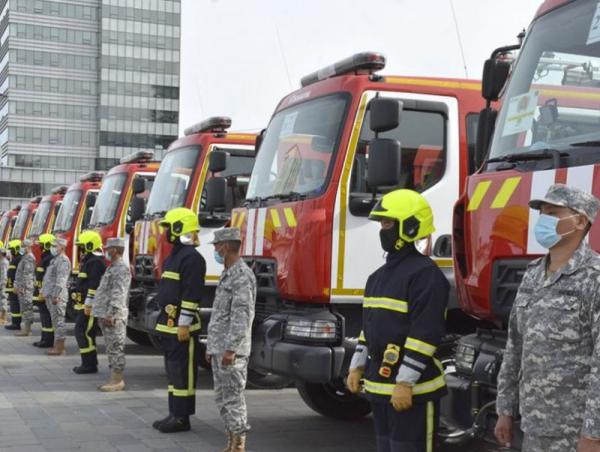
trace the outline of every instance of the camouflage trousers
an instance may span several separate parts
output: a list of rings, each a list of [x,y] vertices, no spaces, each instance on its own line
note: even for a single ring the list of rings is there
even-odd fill
[[[106,352],[109,362],[109,366],[112,371],[123,372],[125,368],[126,361],[124,351],[126,336],[126,320],[116,319],[114,326],[106,326],[100,318],[99,320],[100,328],[101,328],[105,343]]]
[[[522,448],[522,452],[575,452],[577,447],[577,443],[579,439],[579,435],[572,435],[560,437],[538,436],[532,435],[525,433]]]
[[[50,301],[46,299],[46,306],[47,306],[51,316],[52,324],[55,334],[55,340],[64,340],[66,337],[66,332],[65,315],[67,300],[65,299],[60,299],[56,305]]]
[[[22,321],[26,323],[32,324],[34,319],[33,308],[33,289],[31,290],[25,290],[24,293],[19,295],[19,302]]]
[[[247,377],[248,357],[236,357],[235,362],[230,366],[223,366],[221,362],[222,356],[218,355],[213,355],[211,361],[213,374],[214,388],[216,395],[216,404],[227,431],[231,433],[238,434],[244,433],[250,430],[247,419],[247,410],[244,393]]]

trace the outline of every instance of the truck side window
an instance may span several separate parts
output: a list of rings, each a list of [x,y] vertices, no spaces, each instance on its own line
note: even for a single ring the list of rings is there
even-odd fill
[[[89,191],[86,197],[86,202],[83,217],[80,228],[81,231],[86,230],[90,222],[94,206],[96,202],[98,196],[98,192],[93,192]]]
[[[401,144],[401,160],[402,164],[401,183],[397,188],[407,188],[421,193],[439,182],[445,173],[446,161],[446,123],[444,114],[440,112],[405,109],[402,114],[402,119],[399,126],[393,130],[379,134],[380,138],[387,138],[399,140]],[[367,184],[368,153],[369,142],[375,137],[369,126],[369,116],[367,111],[359,139],[352,168],[350,184],[350,195],[359,195],[372,193],[372,189]],[[364,216],[363,212],[355,214]]]
[[[138,197],[144,199],[146,205],[155,179],[155,175],[144,175],[138,174],[134,177],[139,178],[143,178],[145,181],[145,188],[146,188],[144,192],[136,195],[132,195],[129,204],[127,208],[126,222],[131,224],[131,215],[132,201],[134,197]]]

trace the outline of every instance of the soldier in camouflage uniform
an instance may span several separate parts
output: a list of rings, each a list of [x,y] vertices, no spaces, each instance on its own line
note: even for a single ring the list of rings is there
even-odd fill
[[[251,347],[251,329],[254,316],[256,293],[256,280],[253,272],[240,257],[239,253],[241,242],[239,228],[226,228],[215,232],[213,243],[215,247],[215,259],[225,267],[218,284],[213,305],[210,322],[208,327],[207,360],[212,366],[216,403],[227,431],[228,443],[223,452],[245,452],[246,433],[250,428],[247,419],[247,412],[244,393],[247,377],[247,370]]]
[[[128,294],[131,278],[130,269],[122,258],[126,244],[122,238],[112,238],[107,240],[105,251],[106,258],[111,262],[104,274],[96,291],[96,296],[92,303],[92,316],[98,319],[104,337],[111,375],[109,380],[106,384],[99,386],[99,390],[105,392],[122,391],[126,385],[123,379],[123,373],[125,366],[125,359],[124,350],[126,335],[126,327],[128,315]]]
[[[518,291],[509,320],[508,339],[498,380],[496,437],[501,444],[509,445],[512,439],[513,418],[520,413],[522,428],[525,434],[523,448],[524,452],[539,452],[600,451],[600,257],[591,250],[585,238],[600,207],[600,201],[592,195],[576,188],[557,183],[550,187],[544,198],[530,201],[530,208],[542,211],[535,228],[536,240],[550,252],[529,264]]]
[[[6,320],[8,309],[7,295],[5,291],[7,282],[8,266],[9,266],[8,251],[4,247],[2,241],[0,241],[0,325],[6,324]]]
[[[35,276],[36,261],[32,251],[33,242],[26,238],[22,243],[21,251],[22,257],[17,267],[15,278],[14,287],[19,299],[20,309],[22,321],[22,326],[20,331],[15,334],[17,336],[29,336],[31,333],[31,328],[33,321],[33,296]]]
[[[65,253],[67,242],[64,238],[56,238],[50,250],[54,257],[47,269],[43,279],[41,295],[44,297],[47,306],[50,313],[55,334],[55,340],[54,347],[48,350],[47,354],[51,356],[58,356],[65,353],[65,340],[66,336],[65,311],[68,298],[68,290],[67,285],[71,270],[71,265],[69,260]]]

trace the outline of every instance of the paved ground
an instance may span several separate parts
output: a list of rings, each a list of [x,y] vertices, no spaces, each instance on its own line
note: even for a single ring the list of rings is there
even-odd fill
[[[105,381],[108,375],[105,355],[100,356],[100,374],[79,376],[70,371],[79,361],[74,337],[67,339],[68,356],[51,358],[30,344],[36,339],[39,329],[35,329],[35,337],[17,338],[0,327],[0,452],[77,451],[112,451],[131,452],[154,451],[189,451],[212,452],[221,450],[224,440],[222,428],[212,397],[210,386],[211,377],[206,371],[201,372],[197,400],[197,414],[192,420],[193,431],[174,435],[164,435],[152,429],[151,422],[165,415],[166,400],[165,381],[161,357],[153,350],[130,343],[127,347],[127,392],[107,394],[96,391],[97,385]],[[352,423],[335,421],[318,416],[305,406],[293,388],[279,391],[248,391],[247,398],[253,430],[249,436],[249,451],[305,452],[312,450],[322,452],[374,452],[371,419],[366,419]],[[102,338],[99,351],[103,351]]]

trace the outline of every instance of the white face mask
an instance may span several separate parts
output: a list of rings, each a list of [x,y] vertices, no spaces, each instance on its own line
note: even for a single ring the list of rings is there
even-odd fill
[[[53,246],[50,249],[50,253],[54,256],[58,255],[58,251],[57,247]]]
[[[104,256],[107,260],[111,261],[112,259],[110,254],[107,250],[105,253],[104,251]]]
[[[180,242],[184,245],[193,245],[194,243],[194,237],[193,233],[187,233],[180,236]]]

